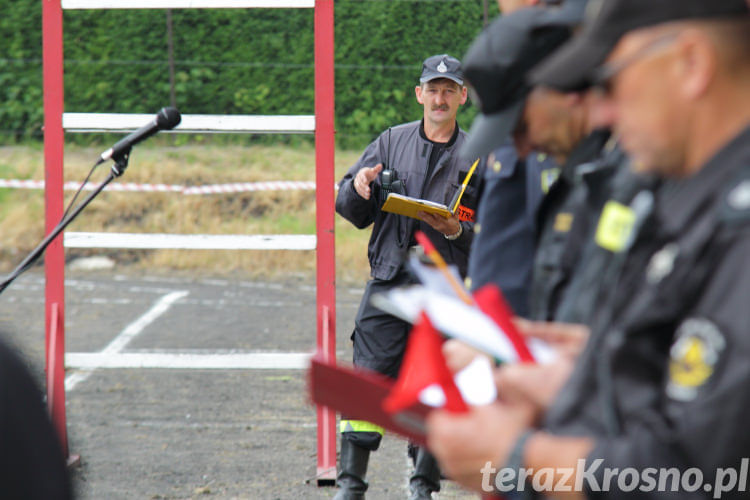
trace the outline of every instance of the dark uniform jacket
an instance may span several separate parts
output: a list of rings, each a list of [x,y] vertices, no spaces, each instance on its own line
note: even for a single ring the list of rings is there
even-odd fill
[[[571,377],[546,416],[545,428],[556,434],[595,436],[596,444],[588,461],[603,459],[594,475],[601,485],[604,468],[645,468],[676,467],[683,471],[695,467],[701,469],[704,483],[713,483],[718,468],[734,467],[739,474],[743,457],[750,456],[750,435],[746,425],[750,404],[750,154],[750,128],[746,129],[712,158],[700,171],[688,179],[663,181],[652,198],[647,190],[636,195],[633,226],[638,234],[609,286],[614,290],[606,304],[601,304],[594,318],[592,336]],[[615,481],[609,493],[588,492],[590,497],[625,498],[712,498],[702,486],[694,492],[619,491]],[[734,498],[748,495],[735,489],[720,498]]]
[[[396,172],[399,180],[403,181],[406,195],[429,200],[449,205],[471,167],[473,161],[459,159],[458,152],[465,140],[466,133],[457,127],[454,135],[432,171],[430,178],[426,179],[429,158],[434,144],[425,138],[420,120],[390,128],[369,145],[356,163],[348,171],[340,182],[336,203],[336,211],[360,229],[374,223],[368,247],[368,256],[371,268],[371,277],[388,281],[396,276],[403,263],[415,229],[424,231],[447,262],[457,265],[462,276],[466,274],[469,251],[473,238],[473,220],[462,220],[463,233],[455,240],[448,240],[424,222],[380,210],[380,177],[373,182],[370,200],[365,200],[356,193],[353,184],[353,179],[362,167],[373,167],[380,163]],[[471,219],[471,215],[476,209],[477,198],[476,181],[481,175],[481,164],[473,175],[461,202],[466,219]]]
[[[543,200],[538,212],[538,233],[531,292],[530,318],[538,320],[551,320],[579,260],[581,251],[588,238],[592,220],[596,218],[600,204],[596,195],[606,191],[609,179],[614,171],[614,166],[599,162],[603,148],[609,137],[609,131],[598,130],[583,139],[570,155],[556,180]]]
[[[643,190],[652,190],[657,183],[655,177],[638,174],[632,171],[624,154],[618,148],[604,160],[616,169],[613,173],[608,188],[602,193],[595,193],[590,188],[587,205],[598,210],[598,219],[590,231],[580,255],[580,261],[577,265],[553,315],[555,321],[567,323],[589,324],[595,312],[597,303],[606,300],[606,296],[614,290],[611,284],[619,264],[615,262],[625,256],[632,228],[631,219],[636,207],[632,205],[634,197]],[[609,198],[601,204],[595,198],[609,193]]]
[[[480,188],[480,196],[474,240],[469,261],[469,289],[476,290],[488,283],[494,283],[499,287],[515,314],[526,317],[529,313],[529,301],[536,235],[536,212],[544,194],[543,181],[550,170],[557,169],[556,164],[545,155],[532,154],[525,160],[519,158],[510,138],[506,144],[491,154]]]

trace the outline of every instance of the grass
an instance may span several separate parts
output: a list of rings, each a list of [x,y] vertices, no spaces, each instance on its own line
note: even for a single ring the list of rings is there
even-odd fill
[[[186,196],[178,193],[102,192],[69,227],[68,231],[89,231],[192,234],[312,234],[315,230],[315,196],[313,191],[270,191],[262,192]],[[189,145],[177,146],[142,144],[132,154],[129,167],[123,176],[114,182],[190,185],[288,180],[311,181],[315,179],[314,147],[305,144],[293,146]],[[239,251],[139,250],[135,251],[67,249],[66,261],[89,255],[108,255],[119,265],[150,272],[182,272],[259,277],[278,277],[286,275],[314,276],[315,256],[313,251]],[[0,268],[7,273],[44,237],[44,196],[42,190],[0,188]],[[366,253],[369,230],[358,230],[337,215],[335,224],[336,240],[337,277],[342,283],[361,282],[367,278],[369,270]],[[0,146],[0,179],[41,179],[45,176],[43,150],[37,145],[23,146]],[[93,161],[104,148],[70,145],[65,150],[64,181],[79,182],[84,179]],[[335,177],[337,181],[359,155],[361,151],[336,151]],[[92,182],[100,182],[107,175],[105,166],[92,177]],[[73,195],[73,191],[65,191],[66,207]]]

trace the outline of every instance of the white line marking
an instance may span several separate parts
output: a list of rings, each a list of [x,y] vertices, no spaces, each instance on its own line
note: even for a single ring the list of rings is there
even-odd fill
[[[216,279],[204,279],[206,280],[201,280],[202,284],[218,286],[226,286],[229,284],[228,280]]]
[[[75,300],[76,304],[85,304],[108,305],[124,305],[133,303],[132,299],[120,298],[108,299],[104,298],[90,298],[86,299]],[[27,304],[33,304],[44,303],[44,296],[36,297],[24,297],[22,298],[10,296],[4,302],[9,302]]]
[[[147,326],[168,310],[176,301],[188,295],[189,291],[176,291],[162,297],[152,308],[139,318],[128,326],[102,350],[102,353],[116,353],[120,351]]]
[[[135,321],[130,324],[101,351],[101,354],[114,354],[121,350],[147,326],[168,310],[170,306],[180,299],[186,296],[190,292],[182,290],[170,293],[164,296],[160,299],[143,315]],[[72,374],[65,379],[65,391],[71,391],[81,382],[86,380],[98,366],[90,366],[86,371]]]
[[[219,299],[190,299],[185,301],[184,304],[199,305],[209,307],[223,306],[228,305],[231,303],[240,303],[244,306],[249,307],[258,307],[262,308],[273,307],[288,307],[292,306],[299,307],[299,302],[274,301],[256,300],[243,300],[239,298],[235,300]]]
[[[173,419],[160,421],[154,420],[121,420],[109,423],[109,425],[128,428],[141,427],[159,429],[226,429],[247,430],[250,425],[246,422],[220,422],[202,421],[192,422],[188,417],[183,420],[175,420]],[[282,419],[277,416],[270,419],[263,419],[254,416],[252,426],[253,430],[287,429],[291,427],[296,428],[317,428],[317,423],[305,422],[305,418],[288,419],[290,418]]]
[[[240,287],[249,288],[256,288],[267,289],[280,290],[284,288],[283,285],[276,283],[254,282],[240,282],[239,285]]]
[[[218,369],[222,370],[233,369],[307,369],[312,353],[252,353],[230,354],[197,354],[175,353],[102,353],[67,353],[65,359],[66,367],[84,369],[99,369],[103,368],[114,369],[137,368],[180,369]]]

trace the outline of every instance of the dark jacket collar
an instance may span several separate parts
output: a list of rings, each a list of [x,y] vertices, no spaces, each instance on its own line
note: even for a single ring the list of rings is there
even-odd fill
[[[689,178],[665,180],[659,189],[656,208],[658,218],[661,225],[669,234],[676,234],[689,224],[698,215],[701,210],[707,209],[711,202],[723,193],[723,186],[732,179],[739,168],[743,167],[744,154],[750,147],[750,126],[748,126],[724,146],[696,173]]]
[[[459,126],[457,122],[455,124],[453,133],[450,139],[447,143],[439,143],[428,139],[425,133],[424,128],[424,119],[420,120],[419,133],[422,139],[431,143],[434,145],[440,145],[445,148],[449,148],[453,146],[458,138],[459,132]]]
[[[590,163],[599,158],[606,143],[611,135],[609,130],[605,129],[596,129],[579,142],[570,154],[561,169],[561,177],[567,181],[573,183],[580,166]]]

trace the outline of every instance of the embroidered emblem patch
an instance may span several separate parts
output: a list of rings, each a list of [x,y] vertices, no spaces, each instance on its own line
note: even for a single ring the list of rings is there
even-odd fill
[[[707,319],[699,318],[691,318],[684,321],[677,330],[676,339],[670,350],[669,379],[666,389],[667,395],[675,400],[686,401],[693,400],[697,395],[699,388],[704,385],[713,373],[721,353],[725,349],[726,341],[716,325]]]

